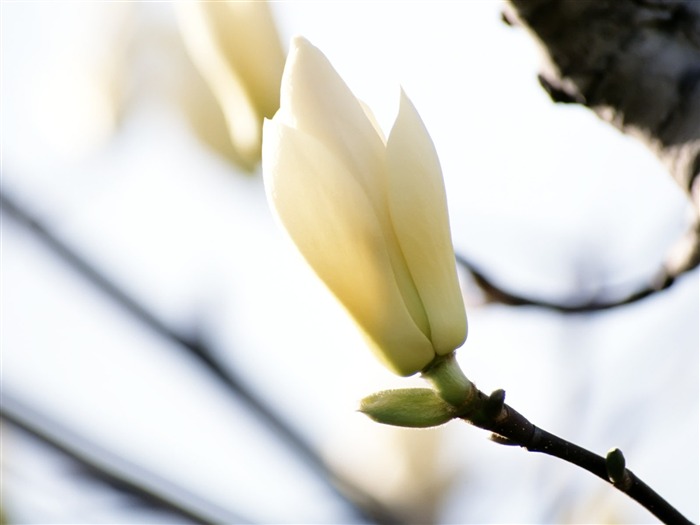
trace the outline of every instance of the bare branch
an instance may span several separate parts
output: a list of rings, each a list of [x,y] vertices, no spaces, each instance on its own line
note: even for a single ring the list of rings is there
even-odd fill
[[[199,524],[224,523],[253,523],[253,521],[220,507],[149,471],[85,439],[59,423],[41,414],[12,396],[5,387],[3,391],[0,413],[2,419],[30,434],[78,463],[97,479],[121,490],[126,491],[151,505],[161,508]]]
[[[693,525],[681,513],[624,465],[624,458],[619,450],[605,458],[560,437],[539,428],[511,407],[504,403],[506,393],[502,390],[496,390],[489,396],[478,390],[477,399],[470,404],[470,412],[460,417],[475,426],[493,432],[492,440],[500,444],[521,446],[532,452],[537,452],[556,457],[581,468],[604,480],[640,504],[665,524],[672,525]]]
[[[604,310],[636,302],[668,288],[683,274],[700,266],[700,113],[700,2],[688,0],[510,0],[502,17],[509,25],[525,27],[544,50],[545,60],[538,80],[554,102],[581,104],[591,109],[602,119],[645,143],[659,158],[694,205],[695,215],[687,234],[677,242],[654,280],[630,295],[611,301],[596,301],[578,304],[565,304],[521,296],[503,289],[467,260],[458,256],[458,261],[474,278],[489,300],[515,306],[532,305],[567,313],[577,313]]]
[[[172,343],[174,348],[185,351],[193,357],[224,385],[233,396],[244,403],[258,418],[269,426],[280,439],[308,465],[331,490],[359,517],[372,523],[385,524],[402,524],[402,520],[389,509],[359,487],[333,470],[304,438],[269,406],[264,403],[247,384],[217,358],[217,353],[200,338],[183,335],[168,326],[154,314],[128,294],[64,242],[37,218],[8,196],[5,191],[0,191],[0,208],[2,212],[23,226],[57,256],[114,302],[155,333]]]
[[[660,272],[653,282],[632,293],[613,300],[596,300],[577,303],[573,302],[567,303],[547,300],[535,297],[527,297],[508,290],[499,285],[496,281],[488,276],[477,266],[461,254],[457,253],[456,260],[463,269],[468,272],[484,295],[487,303],[497,303],[512,306],[532,306],[550,310],[565,314],[576,314],[597,312],[635,303],[671,287],[681,275],[694,269],[700,265],[700,258],[694,258],[693,265],[676,269],[676,272],[672,272],[665,268]],[[696,250],[699,245],[695,245]]]

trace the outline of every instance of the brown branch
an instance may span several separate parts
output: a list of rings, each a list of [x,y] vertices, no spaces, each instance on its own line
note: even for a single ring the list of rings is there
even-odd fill
[[[609,483],[644,507],[665,524],[674,525],[686,525],[693,524],[668,502],[625,467],[621,452],[615,449],[605,458],[539,428],[511,407],[504,403],[506,393],[502,390],[497,390],[489,396],[478,390],[477,394],[478,398],[470,403],[470,412],[462,416],[464,420],[480,428],[493,432],[492,438],[495,442],[507,445],[518,445],[532,452],[538,452],[561,459],[588,471]]]

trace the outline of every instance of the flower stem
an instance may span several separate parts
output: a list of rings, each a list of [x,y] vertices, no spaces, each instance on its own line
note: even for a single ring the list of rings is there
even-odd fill
[[[422,371],[421,375],[433,385],[443,399],[454,407],[459,409],[471,405],[477,392],[477,390],[473,383],[464,375],[455,358],[454,352],[444,356],[438,356]]]

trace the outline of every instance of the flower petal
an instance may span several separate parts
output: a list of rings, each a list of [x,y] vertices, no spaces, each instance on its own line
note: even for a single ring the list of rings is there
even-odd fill
[[[359,102],[322,52],[301,36],[293,39],[282,81],[280,118],[285,124],[301,130],[325,143],[362,187],[378,214],[385,208],[386,182],[384,172],[384,144]]]
[[[442,355],[449,353],[461,345],[466,337],[467,327],[465,310],[457,276],[454,251],[451,239],[446,197],[440,164],[432,141],[414,106],[402,90],[399,113],[387,141],[387,161],[389,188],[388,196],[390,213],[398,240],[429,320],[431,339],[436,352]]]
[[[293,41],[283,76],[281,92],[281,107],[275,119],[289,126],[300,130],[318,139],[344,167],[344,173],[354,178],[370,203],[381,227],[391,262],[396,282],[413,319],[425,334],[429,336],[429,326],[427,317],[392,226],[387,203],[387,185],[384,138],[379,133],[372,114],[352,93],[322,52],[302,37],[296,37]],[[327,178],[329,185],[339,175],[334,172],[320,170],[317,176]]]
[[[272,121],[266,121],[264,127],[263,158],[263,174],[268,197],[282,223],[306,260],[328,287],[341,301],[375,346],[374,350],[389,368],[402,375],[410,375],[424,368],[435,356],[430,342],[412,319],[396,282],[383,230],[366,194],[341,160],[321,142],[303,132],[284,125],[276,118]]]

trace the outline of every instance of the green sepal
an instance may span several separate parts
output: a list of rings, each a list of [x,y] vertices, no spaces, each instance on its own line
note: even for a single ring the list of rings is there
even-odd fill
[[[442,399],[438,393],[431,389],[418,388],[381,391],[362,399],[359,410],[373,420],[383,424],[405,427],[418,428],[432,427],[444,424],[455,417],[455,408]]]
[[[472,382],[465,376],[456,360],[454,352],[447,355],[437,356],[422,372],[422,376],[431,383],[442,398],[454,407],[461,410],[468,409],[470,404],[476,396],[476,389]]]

